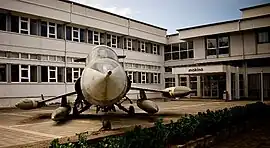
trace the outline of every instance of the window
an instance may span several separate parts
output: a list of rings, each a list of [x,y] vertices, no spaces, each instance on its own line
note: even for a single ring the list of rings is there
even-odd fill
[[[93,32],[90,30],[88,30],[88,43],[93,44]]]
[[[229,54],[229,38],[230,37],[226,36],[221,35],[223,36],[209,37],[208,37],[206,41],[207,41],[207,53],[205,54],[210,55],[227,54]]]
[[[127,48],[128,50],[132,50],[132,40],[128,38],[127,41]]]
[[[165,67],[165,72],[172,72],[172,68],[168,67]]]
[[[48,25],[49,34],[48,35],[49,38],[56,38],[56,24],[54,23],[49,22]]]
[[[20,17],[20,26],[19,24],[20,29],[20,33],[25,34],[29,34],[29,18],[24,17]]]
[[[50,55],[49,57],[49,61],[56,61],[56,56]]]
[[[33,35],[38,35],[38,27],[37,20],[33,19],[30,19],[30,34]]]
[[[85,30],[80,28],[80,42],[85,42],[86,41],[85,38]]]
[[[66,68],[66,81],[68,82],[72,82],[72,68]]]
[[[55,67],[49,66],[48,69],[49,73],[48,74],[49,82],[57,82],[57,68]]]
[[[153,44],[153,54],[157,54],[157,45],[155,44]]]
[[[7,30],[6,27],[6,17],[7,15],[3,13],[0,13],[0,30],[6,31]]]
[[[19,58],[19,53],[13,52],[9,52],[8,55],[9,58]]]
[[[180,76],[180,80],[179,78],[180,81],[179,82],[180,86],[187,86],[187,77]]]
[[[143,72],[141,74],[141,83],[146,83],[146,74],[147,73]]]
[[[228,54],[229,52],[229,37],[227,36],[223,36],[225,37],[219,37],[218,39],[218,43],[219,47],[218,54]]]
[[[57,56],[57,61],[61,62],[65,62],[65,57],[61,56]]]
[[[0,51],[0,57],[7,57],[7,52],[4,51]]]
[[[39,59],[39,55],[37,54],[30,54],[30,59],[33,59],[38,60]]]
[[[100,45],[105,45],[106,43],[106,38],[105,33],[100,33]]]
[[[172,60],[178,60],[179,58],[179,53],[180,55],[179,50],[179,44],[172,44]]]
[[[30,82],[37,82],[37,66],[32,66],[31,64],[30,69]]]
[[[43,21],[41,23],[41,36],[46,37],[47,37],[47,29],[48,31],[47,26],[47,22]]]
[[[164,50],[164,55],[165,53],[164,58],[164,60],[167,61],[172,59],[171,52],[171,45],[165,45]]]
[[[172,87],[176,86],[175,85],[175,78],[165,78],[165,88]]]
[[[19,72],[20,74],[19,69],[19,65],[13,65],[12,63],[11,68],[11,82],[19,82]]]
[[[257,39],[259,44],[260,43],[269,43],[270,42],[269,39],[270,35],[269,31],[266,31],[262,32],[258,32]]]
[[[94,31],[93,37],[94,39],[94,43],[95,45],[99,45],[100,43],[100,36],[99,32]]]
[[[72,40],[78,42],[79,42],[80,38],[79,40],[79,28],[73,27],[72,36]]]
[[[6,82],[7,80],[6,74],[7,74],[6,68],[6,64],[0,64],[0,82]]]
[[[158,74],[156,73],[154,73],[154,83],[158,83]]]
[[[110,42],[112,42],[112,46],[110,46],[116,48],[117,46],[117,37],[114,35],[112,35],[111,39],[112,37],[112,41]]]
[[[66,26],[66,40],[70,40],[71,42],[72,37],[72,33],[71,32],[72,28],[70,26]]]
[[[23,65],[19,65],[20,69],[19,78],[20,76],[20,82],[37,82],[37,66]]]
[[[48,55],[41,55],[40,58],[41,60],[48,61]]]
[[[117,48],[117,37],[118,36],[114,35],[107,34],[107,46]]]
[[[19,33],[19,17],[17,16],[11,15],[11,32],[14,32]]]
[[[65,68],[63,67],[57,67],[57,82],[64,82],[65,77],[64,76]]]
[[[79,78],[80,74],[80,69],[78,68],[73,68],[73,82],[77,82],[75,81]]]
[[[57,24],[57,38],[60,39],[64,39],[64,34],[65,36],[64,31],[64,25],[60,24]]]
[[[21,53],[21,58],[24,59],[29,59],[29,54],[23,53]]]
[[[190,76],[190,88],[193,90],[197,90],[197,76]],[[192,93],[191,92],[191,96],[197,96],[197,91],[196,91]]]
[[[48,82],[48,67],[46,66],[41,66],[41,82]]]
[[[129,71],[127,73],[129,74],[127,74],[131,82],[133,82],[133,72]]]
[[[140,44],[140,48],[141,52],[145,52],[145,42],[141,41]]]

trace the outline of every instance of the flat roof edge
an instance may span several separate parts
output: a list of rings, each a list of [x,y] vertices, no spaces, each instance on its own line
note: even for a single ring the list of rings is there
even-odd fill
[[[234,19],[236,20],[231,20],[219,22],[206,24],[202,25],[195,26],[184,28],[177,29],[177,31],[190,30],[190,29],[201,28],[209,26],[217,25],[222,24],[236,22],[240,20],[241,19]]]
[[[252,6],[239,9],[240,11],[252,9],[266,6],[270,6],[270,3],[263,3],[265,4],[261,4]]]
[[[123,16],[113,13],[103,10],[93,7],[89,6],[83,4],[68,0],[58,0],[60,1],[68,3],[72,3],[76,5],[90,9],[91,9],[105,13],[115,16],[126,19],[131,20],[135,22],[139,23],[152,27],[163,30],[167,31],[167,29],[165,28],[160,27],[150,24],[140,21],[130,18]]]
[[[196,26],[190,27],[179,29],[177,29],[177,31],[190,30],[190,29],[201,28],[211,26],[222,24],[231,23],[240,21],[245,20],[249,20],[259,18],[269,17],[270,15],[270,14],[264,14],[266,15],[262,15],[253,17],[243,18],[232,20],[220,22],[207,24],[203,25]]]

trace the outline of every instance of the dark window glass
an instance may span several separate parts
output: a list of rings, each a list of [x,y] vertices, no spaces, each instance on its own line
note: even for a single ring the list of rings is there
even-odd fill
[[[48,82],[48,67],[46,66],[41,66],[41,82]]]
[[[11,32],[14,32],[19,33],[19,17],[17,16],[13,16],[12,14],[11,19]]]
[[[14,82],[19,82],[19,65],[11,65],[11,81]]]
[[[67,68],[66,77],[67,82],[72,82],[72,68]]]
[[[70,26],[66,26],[66,38],[67,40],[71,40],[72,36],[71,35],[71,30],[72,30]]]
[[[189,50],[191,51],[188,51],[189,57],[190,58],[194,58],[194,54],[193,50]]]
[[[188,41],[188,49],[193,49],[193,41]]]
[[[0,13],[0,30],[6,31],[6,14]]]
[[[30,66],[30,82],[37,82],[37,66]]]
[[[61,24],[57,24],[57,38],[60,39],[64,39],[64,26]]]
[[[37,20],[31,19],[30,20],[30,34],[33,35],[37,35],[38,28],[37,24]]]
[[[172,55],[173,56],[172,59],[175,60],[179,59],[179,52],[176,52],[172,53]]]
[[[93,32],[90,30],[88,30],[88,43],[93,44]]]
[[[187,56],[188,52],[187,51],[183,51],[181,52],[180,53],[180,58],[183,59],[187,59],[188,55]]]
[[[6,64],[0,64],[0,82],[6,82],[7,81],[6,76]]]
[[[47,37],[47,22],[42,21],[41,24],[41,36]]]
[[[85,30],[84,29],[80,29],[80,42],[85,42]]]

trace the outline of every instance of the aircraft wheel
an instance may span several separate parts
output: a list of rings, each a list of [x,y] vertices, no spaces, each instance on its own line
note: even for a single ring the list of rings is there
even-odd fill
[[[130,106],[129,109],[129,115],[134,115],[135,113],[135,108],[132,106]]]
[[[103,129],[105,129],[110,130],[112,125],[110,124],[112,123],[108,120],[103,120],[102,123]]]

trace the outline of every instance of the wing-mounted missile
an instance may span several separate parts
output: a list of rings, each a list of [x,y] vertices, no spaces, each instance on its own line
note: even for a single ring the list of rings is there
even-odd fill
[[[154,114],[158,112],[159,110],[158,106],[156,105],[154,101],[148,100],[147,100],[145,92],[142,90],[140,90],[140,98],[142,99],[138,99],[137,102],[137,106],[141,109],[150,114]]]
[[[45,104],[42,102],[40,102],[36,100],[28,99],[24,99],[20,100],[19,102],[17,102],[15,106],[18,108],[25,110],[28,110],[38,108],[43,106]]]
[[[71,107],[67,105],[68,106],[63,106],[59,107],[55,110],[53,112],[51,115],[51,119],[55,121],[61,121],[67,119],[67,118],[71,111]]]
[[[163,90],[166,92],[161,94],[165,97],[173,98],[178,97],[184,97],[188,95],[193,92],[189,87],[183,86],[178,86],[174,87],[170,87]]]

